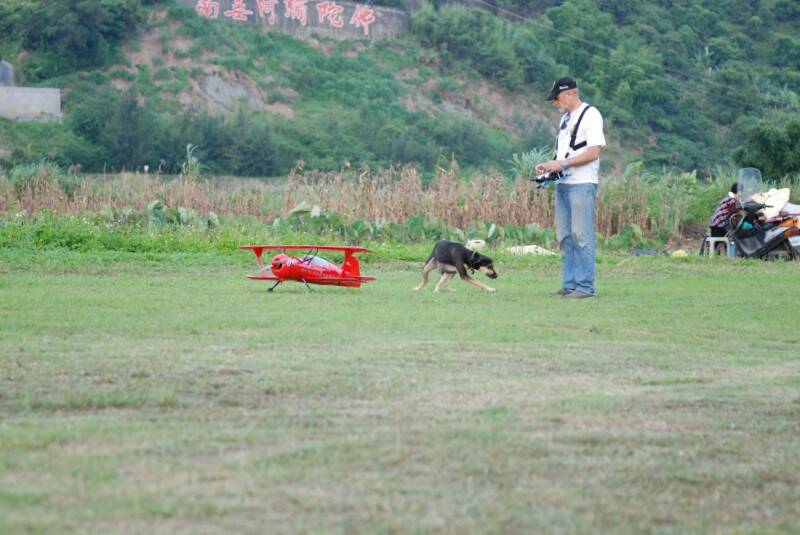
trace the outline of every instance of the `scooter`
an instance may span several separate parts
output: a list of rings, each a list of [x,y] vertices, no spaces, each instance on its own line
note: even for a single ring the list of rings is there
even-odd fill
[[[728,238],[735,244],[736,256],[750,258],[800,260],[800,206],[788,203],[789,194],[788,190],[765,190],[758,169],[748,168],[739,171],[739,187],[744,201],[739,212],[733,215],[728,222]]]

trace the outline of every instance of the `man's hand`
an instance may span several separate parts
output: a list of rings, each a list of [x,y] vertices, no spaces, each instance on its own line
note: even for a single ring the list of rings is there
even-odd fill
[[[551,160],[535,166],[537,175],[548,174],[555,172],[560,171],[563,169],[562,163],[557,160]]]
[[[601,150],[601,146],[591,146],[586,149],[586,151],[577,156],[571,156],[569,159],[569,167],[578,167],[589,163],[599,158]],[[537,166],[536,169],[537,174],[550,173],[560,171],[565,168],[559,160],[551,160]]]

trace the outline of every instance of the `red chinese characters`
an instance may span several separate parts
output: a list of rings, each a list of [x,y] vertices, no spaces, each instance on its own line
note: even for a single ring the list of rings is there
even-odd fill
[[[276,21],[276,11],[278,0],[256,0],[259,14],[262,18],[266,18],[268,14],[268,21],[270,25],[275,25]]]
[[[373,9],[366,5],[357,5],[353,15],[350,20],[350,24],[357,27],[362,27],[365,35],[369,35],[369,25],[376,20],[375,14]]]
[[[198,15],[208,18],[214,19],[218,18],[219,12],[219,2],[207,0],[198,0],[195,9]]]
[[[242,22],[247,21],[249,16],[253,15],[253,11],[248,10],[245,3],[245,0],[234,0],[232,6],[230,10],[224,12],[224,16],[230,18],[235,21]]]
[[[344,21],[341,15],[344,7],[332,1],[327,1],[327,0],[317,4],[316,7],[318,14],[320,23],[323,23],[327,19],[333,28],[342,28],[344,25]]]
[[[221,15],[238,22],[246,22],[254,15],[254,11],[248,9],[248,0],[196,0],[195,7],[197,14],[205,18],[216,19]],[[272,26],[276,25],[278,6],[282,2],[284,6],[284,14],[286,18],[298,21],[304,28],[308,23],[308,0],[251,0],[250,6],[254,2],[257,9],[257,16],[267,21]],[[327,24],[339,30],[345,26],[345,7],[334,0],[314,0],[320,26]],[[357,4],[348,22],[356,33],[360,27],[365,36],[369,36],[371,24],[375,22],[377,18],[376,10],[369,5]],[[226,10],[220,4],[230,4],[230,9]]]
[[[285,8],[285,17],[295,20],[298,20],[302,26],[307,26],[307,0],[283,0]]]

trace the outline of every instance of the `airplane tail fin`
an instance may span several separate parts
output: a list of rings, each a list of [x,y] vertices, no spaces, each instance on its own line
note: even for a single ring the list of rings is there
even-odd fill
[[[349,250],[345,250],[344,261],[342,265],[342,274],[345,276],[360,277],[360,267],[359,262],[356,256]]]

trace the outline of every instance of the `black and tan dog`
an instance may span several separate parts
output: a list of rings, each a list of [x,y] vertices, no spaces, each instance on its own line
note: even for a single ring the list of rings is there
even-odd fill
[[[492,279],[498,278],[494,269],[492,259],[477,252],[471,250],[461,244],[448,241],[439,241],[435,246],[433,251],[424,264],[422,272],[422,282],[413,291],[421,290],[428,283],[428,274],[438,267],[441,276],[434,288],[434,292],[438,292],[442,284],[447,284],[449,291],[455,291],[450,285],[450,280],[458,273],[461,279],[474,285],[488,292],[495,292],[496,290],[471,277],[467,271],[479,270]]]

